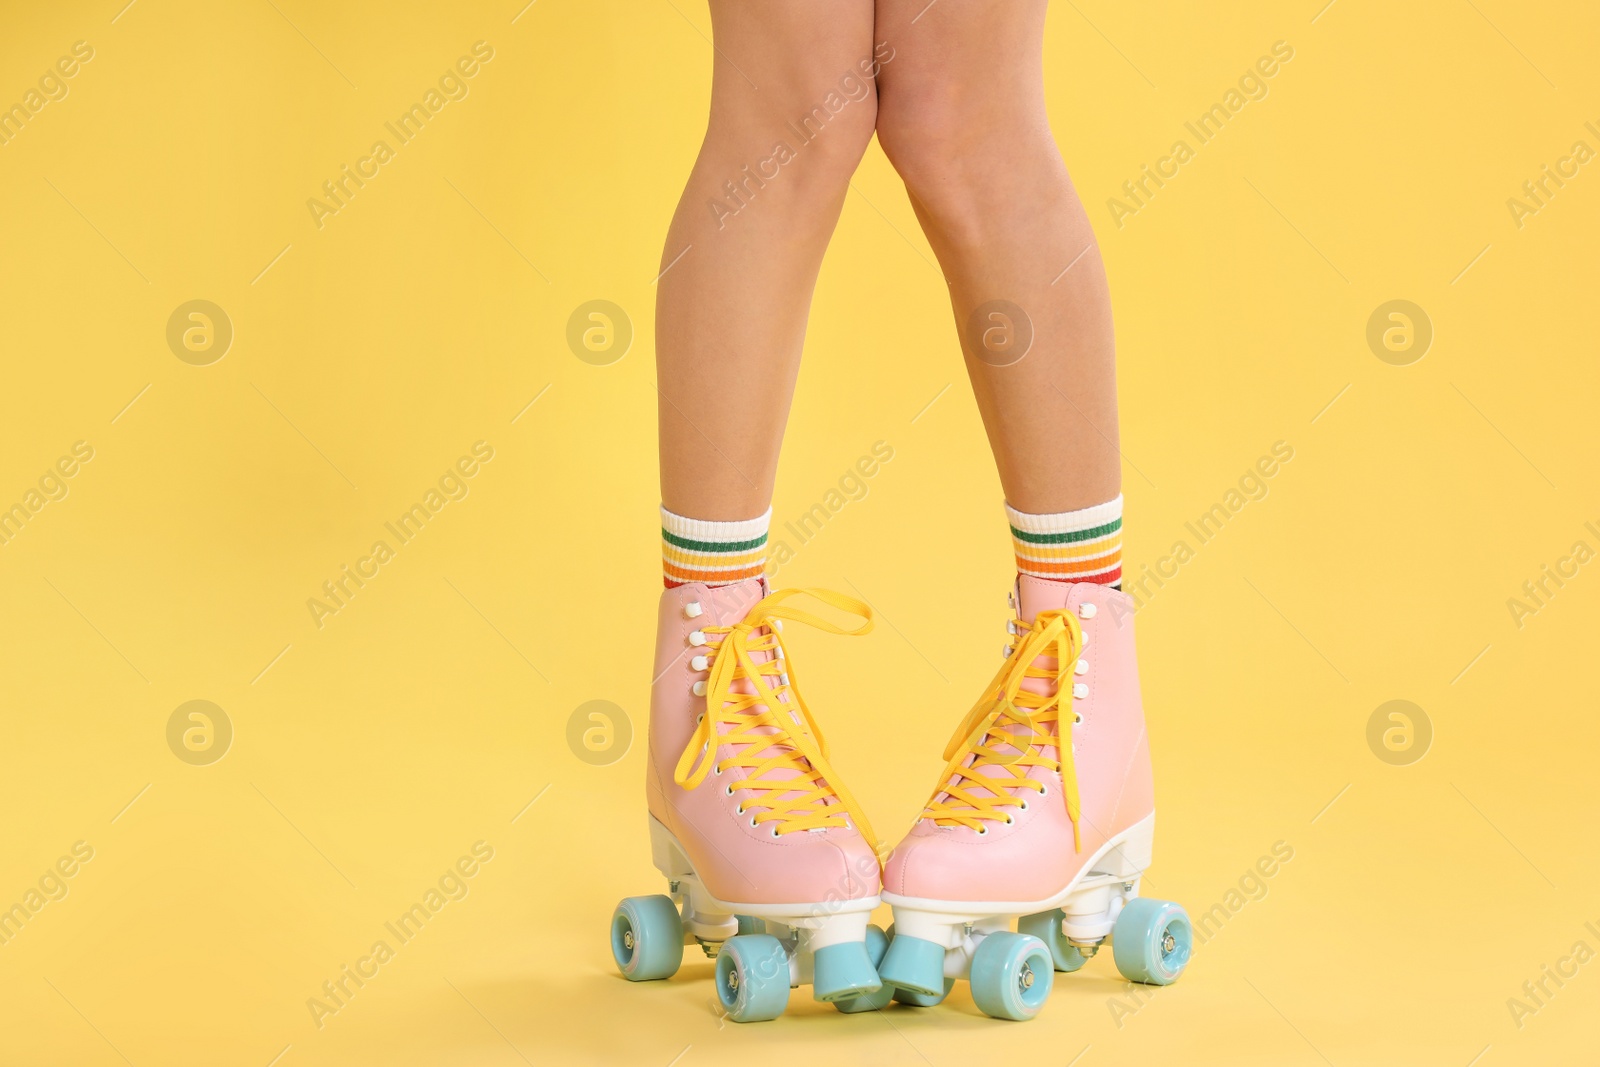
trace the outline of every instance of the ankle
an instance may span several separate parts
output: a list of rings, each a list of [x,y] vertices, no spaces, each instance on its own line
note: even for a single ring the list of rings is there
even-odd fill
[[[693,581],[712,586],[728,585],[759,576],[765,571],[770,508],[757,518],[735,521],[712,521],[678,515],[662,506],[661,511],[664,585],[670,589]]]
[[[1061,582],[1087,582],[1121,588],[1122,520],[1123,500],[1120,494],[1111,501],[1078,510],[1048,514],[1027,514],[1006,505],[1019,574]]]

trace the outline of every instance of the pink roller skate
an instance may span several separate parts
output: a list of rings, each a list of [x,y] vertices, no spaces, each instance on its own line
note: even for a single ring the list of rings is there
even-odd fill
[[[893,905],[895,921],[879,974],[903,1003],[938,1004],[957,978],[968,978],[974,1000],[989,1016],[1032,1019],[1048,997],[1055,970],[1076,971],[1110,935],[1117,969],[1130,980],[1165,985],[1175,980],[1189,961],[1192,927],[1181,906],[1138,896],[1140,876],[1151,862],[1154,815],[1151,769],[1135,660],[1131,600],[1119,591],[1093,583],[1066,583],[1024,576],[1017,583],[1005,664],[949,742],[945,755],[950,762],[916,826],[891,854],[885,873],[883,899]]]
[[[791,987],[810,983],[815,998],[853,1012],[881,1006],[890,998],[874,970],[886,943],[883,932],[867,923],[879,901],[880,867],[870,826],[828,762],[826,742],[799,694],[782,638],[782,620],[801,622],[838,634],[866,634],[872,627],[868,606],[826,590],[787,590],[769,594],[763,578],[722,586],[691,583],[664,591],[660,607],[647,769],[649,827],[654,863],[669,883],[671,895],[625,898],[614,912],[611,933],[614,956],[625,977],[638,981],[670,977],[682,963],[684,945],[697,942],[716,959],[716,991],[729,1016],[739,1022],[773,1019],[784,1011]],[[846,630],[785,603],[802,592],[865,620],[859,629]]]

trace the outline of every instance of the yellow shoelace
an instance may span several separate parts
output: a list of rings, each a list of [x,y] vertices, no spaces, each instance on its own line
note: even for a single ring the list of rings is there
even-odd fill
[[[1083,648],[1083,635],[1076,616],[1064,611],[1040,612],[1032,625],[1017,632],[1018,641],[1002,667],[952,736],[943,754],[949,762],[922,816],[945,826],[962,825],[986,833],[985,820],[1009,823],[1013,816],[1005,809],[1023,806],[1025,801],[1010,792],[1025,787],[1043,795],[1048,787],[1030,776],[1030,767],[1060,769],[1068,814],[1073,824],[1075,853],[1081,848],[1080,807],[1072,746],[1071,723],[1077,716],[1071,711],[1072,675]],[[1052,682],[1052,695],[1044,697],[1021,687],[1027,677]],[[1037,657],[1052,654],[1057,662],[1053,671],[1034,667]],[[1001,766],[1011,777],[977,774],[981,767]],[[1047,759],[1040,749],[1054,746],[1059,758]],[[1059,736],[1048,734],[1042,727],[1056,722]]]
[[[704,627],[701,632],[721,639],[707,645],[710,675],[706,690],[706,709],[675,767],[674,781],[688,789],[697,788],[713,770],[719,775],[736,766],[750,770],[734,787],[758,792],[739,811],[751,813],[755,824],[773,823],[776,836],[809,829],[846,827],[848,817],[874,850],[878,845],[869,822],[831,767],[826,741],[802,698],[779,628],[779,619],[803,623],[834,634],[856,636],[868,633],[873,627],[871,607],[840,594],[818,589],[788,589],[770,594],[754,606],[742,622],[726,627]],[[849,630],[782,602],[801,593],[861,618],[865,625]],[[740,677],[749,681],[753,694],[734,692],[732,686]],[[714,759],[718,746],[735,746],[735,752],[723,760]],[[763,777],[780,768],[797,772],[790,778]],[[752,653],[772,653],[765,662],[756,662]]]

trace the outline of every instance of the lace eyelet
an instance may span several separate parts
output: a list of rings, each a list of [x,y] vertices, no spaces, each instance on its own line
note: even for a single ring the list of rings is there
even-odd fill
[[[713,775],[717,776],[721,776],[723,772],[720,766],[715,766],[712,771]]]
[[[781,833],[775,828],[771,831],[771,836],[775,839],[779,838]]]
[[[753,828],[757,828],[758,826],[757,820],[753,817],[752,817],[749,825]]]
[[[986,822],[976,833],[977,836],[987,836],[989,832]]]
[[[741,816],[745,813],[745,810],[742,805],[736,806],[736,815]]]
[[[1027,801],[1023,800],[1020,805],[1019,811],[1024,813],[1029,810],[1029,806]]]
[[[1047,796],[1049,791],[1047,786],[1041,786],[1038,792],[1039,797],[1043,798]]]

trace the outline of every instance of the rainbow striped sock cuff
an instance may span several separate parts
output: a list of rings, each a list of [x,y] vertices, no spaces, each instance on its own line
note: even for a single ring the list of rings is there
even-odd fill
[[[771,509],[757,518],[738,521],[712,521],[689,518],[675,514],[662,506],[661,511],[664,584],[669,588],[692,582],[702,582],[711,585],[726,585],[761,575],[765,569]]]
[[[1121,587],[1121,566],[1123,497],[1119,494],[1113,501],[1074,511],[1040,515],[1023,513],[1006,504],[1018,569],[1021,574],[1060,581],[1087,582]]]

